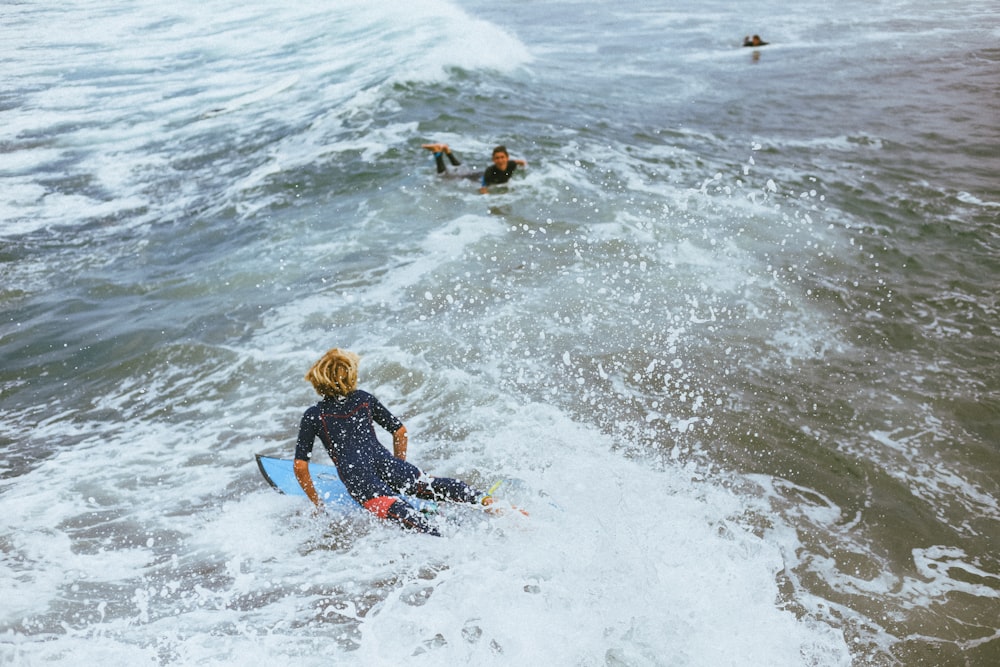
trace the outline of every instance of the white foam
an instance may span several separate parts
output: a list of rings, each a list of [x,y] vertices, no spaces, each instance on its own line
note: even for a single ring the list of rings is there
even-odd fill
[[[510,70],[531,61],[525,46],[498,26],[473,17],[449,2],[421,0],[402,17],[394,8],[356,1],[337,4],[336,8],[277,7],[271,3],[230,3],[212,6],[221,22],[197,22],[202,6],[175,5],[166,13],[158,2],[138,2],[124,8],[95,1],[70,5],[57,11],[22,12],[23,28],[3,30],[23,87],[10,91],[19,104],[3,114],[2,136],[15,143],[41,136],[42,147],[23,148],[2,168],[42,180],[70,176],[93,180],[93,190],[104,189],[102,198],[76,196],[73,205],[56,209],[45,201],[61,195],[47,187],[45,198],[7,200],[8,218],[31,220],[2,233],[23,233],[47,224],[70,225],[135,207],[155,208],[160,216],[179,215],[196,204],[196,195],[169,185],[174,178],[199,179],[202,192],[218,179],[211,166],[177,175],[171,165],[173,147],[205,132],[228,132],[252,138],[261,126],[303,124],[331,110],[340,118],[367,112],[380,102],[379,90],[394,83],[440,79],[449,68]],[[246,199],[246,194],[274,174],[312,162],[326,147],[325,136],[307,133],[276,142],[267,161],[251,170],[251,177],[224,188],[213,201],[221,209]],[[266,205],[266,201],[240,209],[248,216]],[[80,35],[100,35],[95,47]],[[164,199],[152,193],[163,189],[172,193]],[[267,63],[262,73],[255,62]],[[383,146],[393,139],[383,135]],[[37,22],[44,30],[29,27]]]
[[[166,472],[202,448],[212,429],[187,423],[176,432],[154,432],[137,448],[82,445],[44,464],[6,499],[20,510],[6,520],[5,533],[19,535],[15,553],[36,572],[54,578],[24,582],[19,597],[30,604],[4,610],[7,621],[38,615],[76,583],[97,589],[91,616],[70,621],[56,644],[18,640],[3,650],[30,662],[74,652],[88,660],[112,655],[142,657],[153,644],[178,661],[191,657],[249,662],[282,656],[317,665],[310,638],[327,636],[327,655],[345,635],[358,645],[349,655],[363,662],[377,659],[423,663],[478,660],[580,662],[679,655],[691,664],[800,664],[802,655],[813,656],[817,664],[842,664],[838,638],[811,630],[774,604],[781,557],[774,548],[726,520],[741,509],[739,499],[715,487],[690,481],[682,470],[654,472],[611,454],[608,441],[547,406],[518,407],[518,420],[495,419],[462,443],[454,443],[440,473],[495,464],[555,493],[559,509],[540,501],[527,519],[514,512],[440,541],[380,527],[361,514],[344,533],[315,524],[299,501],[275,495],[258,476],[251,461],[232,469],[224,463],[178,476]],[[93,523],[91,540],[121,546],[77,555],[84,534],[66,535],[91,512],[109,512],[112,520]],[[50,503],[47,490],[55,483],[76,502]],[[238,479],[245,492],[222,500],[216,491]],[[547,433],[545,449],[538,449],[536,433]],[[419,432],[411,456],[421,458]],[[297,637],[296,641],[275,642],[267,636]],[[132,586],[121,600],[115,588]],[[38,640],[57,630],[47,625]],[[114,604],[99,606],[101,596]]]

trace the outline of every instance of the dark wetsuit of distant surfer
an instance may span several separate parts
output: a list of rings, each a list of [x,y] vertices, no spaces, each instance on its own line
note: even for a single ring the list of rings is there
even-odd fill
[[[491,166],[486,169],[482,177],[481,184],[482,187],[487,187],[491,185],[504,184],[508,182],[518,166],[516,162],[510,161],[505,169],[501,170],[496,166]]]
[[[430,477],[405,460],[407,441],[405,426],[371,394],[356,389],[358,355],[333,348],[305,375],[324,399],[306,410],[301,420],[295,453],[295,474],[307,496],[319,507],[322,503],[309,476],[308,465],[315,439],[319,438],[336,467],[340,478],[353,499],[376,516],[396,522],[406,528],[436,535],[440,534],[420,513],[400,496],[405,494],[427,499],[489,505],[493,499],[456,479]],[[374,427],[376,423],[393,434],[394,456],[377,440]]]
[[[486,194],[490,185],[501,184],[507,183],[518,166],[527,167],[526,161],[518,159],[514,160],[510,159],[506,146],[500,145],[494,148],[492,154],[493,166],[487,168],[483,175],[481,183],[480,192]]]

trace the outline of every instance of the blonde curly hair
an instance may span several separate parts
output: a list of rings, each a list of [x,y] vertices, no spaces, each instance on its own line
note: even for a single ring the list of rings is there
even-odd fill
[[[333,348],[328,351],[312,366],[304,377],[306,381],[310,382],[318,394],[326,398],[345,396],[356,390],[358,366],[361,357],[350,351]]]

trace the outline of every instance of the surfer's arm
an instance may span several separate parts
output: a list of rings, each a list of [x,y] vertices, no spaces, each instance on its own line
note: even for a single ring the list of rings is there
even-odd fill
[[[393,439],[393,455],[401,460],[405,460],[408,441],[406,428],[400,420],[396,417],[375,397],[369,394],[367,397],[373,420],[392,435]]]
[[[295,476],[303,490],[312,502],[317,507],[321,506],[321,502],[312,481],[308,466],[308,461],[295,458],[293,466]]]
[[[401,425],[393,434],[393,452],[395,457],[405,461],[408,443],[407,431],[405,426]]]
[[[322,503],[315,489],[309,472],[308,461],[311,456],[313,445],[319,429],[318,414],[317,408],[313,407],[307,410],[302,417],[296,444],[293,467],[294,474],[300,486],[313,504],[320,508]]]

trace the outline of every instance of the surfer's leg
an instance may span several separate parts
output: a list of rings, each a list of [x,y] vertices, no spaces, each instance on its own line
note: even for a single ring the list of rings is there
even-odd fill
[[[365,505],[374,498],[383,497],[396,497],[399,493],[397,488],[387,483],[376,466],[375,469],[364,469],[359,466],[355,467],[343,466],[344,474],[340,474],[340,478],[352,498],[361,505]]]
[[[446,167],[444,163],[444,156],[447,156],[450,162],[454,166],[459,166],[462,164],[453,153],[449,152],[444,153],[440,151],[434,153],[437,172],[439,174],[446,172]]]
[[[365,508],[380,518],[395,522],[404,528],[440,537],[439,531],[427,522],[420,512],[401,499],[391,496],[378,496],[364,503]]]
[[[453,166],[459,166],[462,164],[458,159],[450,150],[446,144],[423,144],[423,148],[433,152],[435,160],[437,173],[440,174],[446,172],[446,167],[444,161],[445,154]]]
[[[414,486],[423,475],[422,471],[413,464],[391,456],[387,456],[376,464],[379,477],[387,484],[398,492],[405,493]]]
[[[461,481],[453,478],[429,477],[417,483],[424,488],[418,488],[417,496],[423,498],[473,504],[479,504],[485,495]]]
[[[414,465],[390,456],[381,464],[381,478],[391,487],[404,494],[412,495],[425,500],[444,500],[464,503],[477,504],[486,496],[458,479],[428,476]]]

